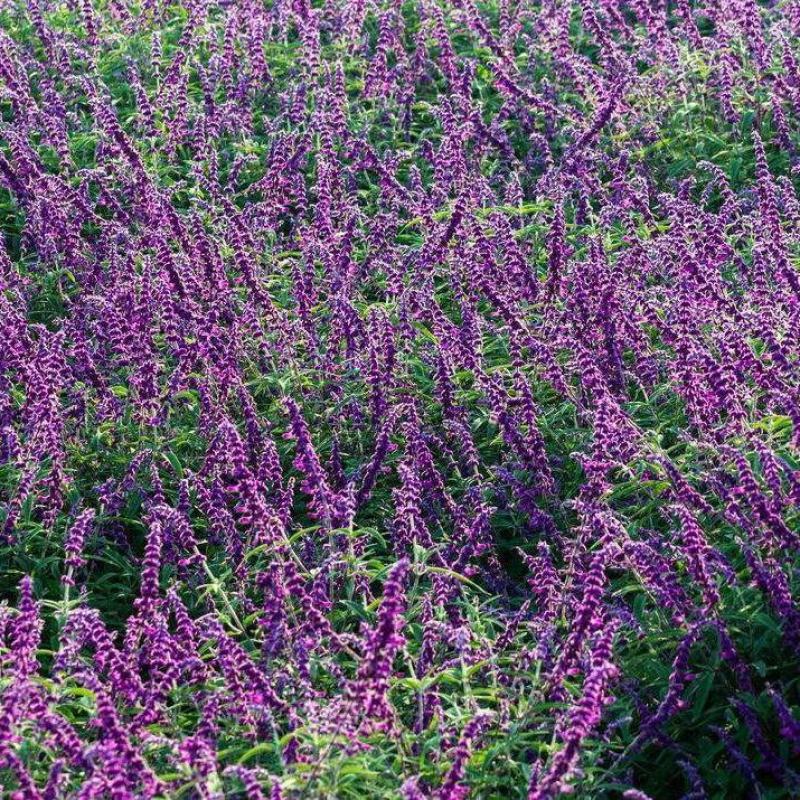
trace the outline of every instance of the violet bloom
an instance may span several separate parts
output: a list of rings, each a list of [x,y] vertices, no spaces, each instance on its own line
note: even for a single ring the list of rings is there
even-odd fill
[[[451,766],[435,796],[439,800],[462,800],[468,796],[469,789],[463,782],[465,769],[475,742],[485,727],[491,715],[484,712],[476,715],[467,723],[463,730],[453,754],[451,762]]]
[[[61,578],[66,587],[75,585],[74,573],[83,567],[86,563],[83,551],[87,535],[90,530],[96,514],[95,509],[85,509],[76,519],[69,532],[64,545],[66,574]]]
[[[291,398],[286,398],[285,403],[290,419],[290,429],[286,436],[293,438],[298,445],[294,465],[304,477],[301,487],[311,498],[311,508],[316,517],[321,519],[327,526],[338,527],[334,512],[335,498],[309,433],[308,426],[303,418],[298,404]]]
[[[386,696],[392,671],[394,658],[405,642],[401,633],[404,625],[405,595],[404,586],[410,565],[406,558],[395,563],[384,584],[384,594],[379,608],[376,626],[368,632],[364,647],[364,654],[355,678],[349,688],[351,700],[355,703],[358,713],[368,720],[373,715],[384,718],[390,714]]]
[[[618,673],[618,669],[610,660],[611,642],[616,631],[616,626],[609,621],[604,632],[598,639],[592,657],[592,665],[584,683],[581,697],[568,711],[559,735],[563,746],[550,761],[543,775],[533,774],[528,793],[528,800],[549,800],[556,797],[562,792],[569,791],[568,781],[573,774],[580,755],[582,741],[595,730],[601,721],[603,709],[612,699],[608,691],[611,683]]]
[[[796,719],[791,709],[782,694],[774,688],[770,688],[768,692],[772,701],[779,723],[781,736],[790,743],[791,749],[795,756],[800,756],[800,721]]]

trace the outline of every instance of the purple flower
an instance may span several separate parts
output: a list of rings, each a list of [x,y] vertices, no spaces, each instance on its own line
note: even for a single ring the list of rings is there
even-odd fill
[[[467,796],[469,791],[467,786],[463,784],[465,769],[475,742],[487,724],[490,714],[486,713],[478,713],[465,725],[451,759],[451,765],[436,795],[437,800],[461,800]]]
[[[404,626],[405,594],[404,587],[410,563],[404,558],[395,564],[389,574],[384,585],[384,594],[379,608],[376,626],[368,631],[364,645],[364,653],[355,678],[348,687],[348,693],[360,717],[367,720],[373,716],[384,718],[391,714],[387,701],[387,694],[395,656],[405,642],[401,632]]]
[[[85,509],[76,519],[69,532],[64,545],[66,573],[62,579],[65,585],[70,586],[75,585],[74,572],[85,566],[85,559],[83,551],[87,535],[91,528],[96,512],[92,509]]]
[[[39,613],[39,605],[34,598],[33,589],[33,581],[29,576],[25,576],[20,583],[19,592],[18,614],[11,624],[9,641],[15,673],[20,680],[30,677],[38,668],[37,654],[43,623]]]

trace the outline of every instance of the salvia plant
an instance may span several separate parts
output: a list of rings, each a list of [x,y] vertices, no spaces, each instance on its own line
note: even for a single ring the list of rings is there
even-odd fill
[[[778,0],[0,0],[0,795],[11,800],[404,798],[414,800],[601,798],[797,798],[800,783],[800,1]]]

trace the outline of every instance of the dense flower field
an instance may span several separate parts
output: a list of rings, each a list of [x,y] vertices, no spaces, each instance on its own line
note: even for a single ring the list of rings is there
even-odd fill
[[[800,4],[793,0],[223,0],[0,0],[0,795],[10,798],[329,798],[443,800],[466,798],[790,798],[800,796]]]

